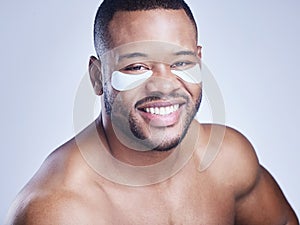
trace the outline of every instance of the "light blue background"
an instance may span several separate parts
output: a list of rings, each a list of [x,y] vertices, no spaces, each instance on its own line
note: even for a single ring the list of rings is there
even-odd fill
[[[255,147],[261,163],[266,166],[276,179],[298,214],[300,209],[300,175],[299,168],[300,150],[299,137],[300,117],[299,95],[300,77],[299,47],[300,33],[300,2],[296,0],[263,0],[241,1],[237,0],[219,1],[190,0],[189,2],[197,20],[200,33],[200,42],[203,46],[203,58],[214,74],[222,91],[226,106],[227,124],[236,128],[246,135]],[[0,18],[1,35],[0,50],[1,74],[0,78],[1,90],[1,146],[0,169],[1,183],[0,224],[3,219],[14,196],[32,176],[50,152],[73,136],[73,103],[77,87],[82,77],[87,71],[88,57],[93,53],[92,30],[93,20],[99,2],[94,0],[85,1],[81,0],[65,1],[52,0],[44,1],[30,0],[28,1],[1,1],[0,6]],[[201,110],[207,111],[208,106],[205,102]],[[205,114],[199,120],[210,119]]]

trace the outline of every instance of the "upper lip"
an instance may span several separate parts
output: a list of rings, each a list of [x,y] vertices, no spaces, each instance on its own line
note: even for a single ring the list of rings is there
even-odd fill
[[[176,99],[172,100],[168,99],[161,99],[151,100],[143,99],[145,100],[138,101],[136,105],[134,106],[138,109],[153,108],[158,107],[164,107],[176,105],[182,106],[181,105],[185,104],[186,101],[183,99]]]

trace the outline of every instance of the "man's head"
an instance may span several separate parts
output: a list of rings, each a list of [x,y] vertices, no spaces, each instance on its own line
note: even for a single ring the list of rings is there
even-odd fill
[[[95,45],[99,60],[91,57],[90,72],[92,83],[97,94],[102,94],[102,86],[104,94],[102,101],[103,110],[102,115],[104,123],[108,122],[118,141],[123,139],[127,146],[131,143],[135,143],[137,147],[129,146],[138,150],[144,146],[146,149],[167,150],[174,148],[183,138],[200,104],[202,91],[201,86],[201,81],[192,76],[188,78],[187,71],[198,71],[201,55],[201,49],[197,44],[197,31],[194,19],[187,5],[182,1],[167,0],[155,1],[148,0],[140,1],[104,0],[97,13],[95,25]],[[140,76],[144,77],[138,81],[138,86],[133,80]],[[123,84],[130,80],[129,87]],[[201,74],[194,72],[196,76]]]
[[[98,57],[102,55],[102,54],[113,46],[112,39],[110,31],[110,23],[117,12],[124,12],[143,11],[159,9],[172,10],[178,10],[182,9],[190,20],[191,24],[195,30],[195,37],[197,41],[197,26],[195,20],[191,11],[188,5],[182,0],[104,0],[100,6],[97,12],[94,24],[94,44]]]

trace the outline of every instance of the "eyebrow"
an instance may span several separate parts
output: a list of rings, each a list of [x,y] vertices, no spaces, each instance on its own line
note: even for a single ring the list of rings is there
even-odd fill
[[[147,54],[139,52],[134,52],[132,53],[124,54],[119,56],[118,60],[119,62],[125,59],[138,58],[147,58],[148,56]],[[196,56],[196,53],[192,51],[180,51],[175,53],[172,55],[178,56],[183,55],[187,55]]]
[[[189,55],[196,56],[196,53],[192,51],[180,51],[173,54],[177,56],[182,55]]]
[[[118,60],[119,62],[126,58],[126,59],[135,58],[140,58],[140,57],[144,58],[148,57],[148,55],[144,53],[138,52],[133,52],[135,53],[130,53],[119,56]]]

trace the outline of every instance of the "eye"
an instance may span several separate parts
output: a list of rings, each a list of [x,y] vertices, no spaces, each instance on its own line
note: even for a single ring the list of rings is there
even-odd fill
[[[132,64],[134,65],[130,65],[126,67],[123,69],[121,70],[128,72],[142,72],[146,70],[150,70],[149,69],[146,65],[138,64]]]
[[[179,69],[181,70],[189,68],[193,66],[194,64],[195,66],[195,63],[190,61],[181,61],[179,62],[174,63],[170,66],[172,70],[173,69]]]

